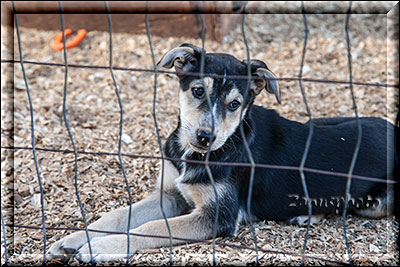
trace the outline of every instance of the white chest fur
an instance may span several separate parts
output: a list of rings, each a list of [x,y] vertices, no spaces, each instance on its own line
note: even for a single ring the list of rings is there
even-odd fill
[[[189,205],[190,205],[194,208],[200,208],[211,201],[216,201],[216,196],[215,191],[217,191],[217,195],[220,197],[224,196],[227,189],[223,184],[215,184],[215,190],[211,184],[194,184],[184,183],[183,181],[197,174],[192,171],[186,171],[185,164],[183,170],[182,175],[179,175],[178,169],[168,160],[164,160],[163,188],[165,190],[178,189]],[[162,176],[161,160],[160,162],[160,172],[157,181],[156,186],[159,190],[161,188]]]
[[[161,188],[161,184],[163,181],[163,189],[166,190],[173,189],[175,186],[175,181],[179,176],[179,172],[177,168],[173,165],[171,161],[167,160],[164,160],[164,172],[162,172],[162,161],[159,162],[160,169],[159,174],[157,181],[156,186],[159,190]]]

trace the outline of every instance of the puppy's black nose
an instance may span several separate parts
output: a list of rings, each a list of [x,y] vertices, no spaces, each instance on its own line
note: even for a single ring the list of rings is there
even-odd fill
[[[210,132],[212,131],[198,130],[197,133],[197,141],[198,141],[200,145],[207,147],[209,146],[211,142],[215,141],[216,137]]]

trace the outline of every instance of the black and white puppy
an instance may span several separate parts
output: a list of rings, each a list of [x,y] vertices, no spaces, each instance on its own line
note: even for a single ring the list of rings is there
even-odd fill
[[[210,149],[210,161],[221,162],[250,162],[243,138],[247,140],[255,163],[274,165],[299,166],[302,158],[309,131],[309,123],[304,124],[282,118],[274,111],[253,104],[255,98],[264,88],[280,102],[281,94],[277,80],[266,64],[258,60],[240,61],[231,55],[218,53],[205,53],[204,77],[181,74],[185,72],[200,72],[201,49],[188,43],[166,52],[158,64],[161,68],[174,68],[179,74],[180,91],[179,95],[180,113],[178,126],[168,139],[164,147],[165,157],[187,160],[205,161],[205,154]],[[165,160],[163,188],[164,192],[163,206],[173,236],[194,239],[208,239],[212,237],[217,205],[219,209],[217,236],[230,236],[234,234],[239,223],[250,218],[257,220],[291,220],[301,224],[307,212],[307,205],[304,201],[304,194],[299,171],[294,170],[255,168],[250,213],[247,208],[250,174],[251,167],[218,165],[209,164],[215,184],[215,189],[212,185],[204,164]],[[313,120],[314,132],[305,167],[344,173],[348,172],[357,140],[357,126],[355,118],[326,118]],[[394,179],[394,125],[380,118],[361,118],[362,140],[358,157],[355,165],[354,174],[385,179]],[[380,217],[391,213],[393,204],[393,190],[385,183],[353,179],[349,198],[352,202],[349,211],[363,216]],[[346,177],[338,177],[310,172],[306,172],[306,181],[312,204],[312,213],[316,216],[342,212],[346,183]],[[160,207],[160,175],[153,193],[146,198],[132,206],[131,233],[168,236],[168,232]],[[90,232],[91,245],[94,261],[108,261],[127,257],[127,236]],[[56,242],[49,251],[50,257],[61,257],[67,259],[74,255],[83,262],[90,262],[89,249],[85,232],[76,232]],[[127,230],[129,208],[125,207],[108,213],[88,227],[92,229],[123,232]],[[143,237],[130,235],[130,253],[142,249],[169,246],[169,239]],[[228,75],[247,76],[248,63],[253,77],[247,99],[244,98],[248,79],[227,79]],[[207,100],[206,93],[211,98],[211,108]],[[241,123],[244,131],[243,137],[240,130]],[[174,245],[184,241],[173,240]]]

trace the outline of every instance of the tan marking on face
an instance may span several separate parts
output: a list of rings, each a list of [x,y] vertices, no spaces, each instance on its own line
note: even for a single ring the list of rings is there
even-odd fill
[[[200,79],[194,80],[190,83],[189,88],[190,90],[195,87],[204,87],[205,85],[205,90],[206,88],[208,94],[211,95],[213,91],[213,87],[214,79],[210,77],[205,77],[204,76],[203,81]]]
[[[233,88],[230,92],[225,98],[224,104],[226,108],[226,115],[224,120],[219,114],[218,118],[219,124],[216,132],[217,136],[215,143],[214,141],[213,149],[217,149],[223,145],[226,141],[235,131],[241,120],[240,116],[242,107],[243,97],[239,90],[237,88]],[[241,103],[240,107],[236,110],[232,112],[232,111],[228,110],[228,106],[233,100],[237,100]],[[243,117],[247,109],[247,108],[243,111]]]
[[[205,89],[210,96],[212,94],[213,88],[214,79],[208,77],[204,77],[203,80],[199,79],[192,81],[189,86],[188,90],[185,91],[181,90],[179,94],[180,110],[181,127],[179,135],[180,143],[185,150],[192,147],[190,145],[191,140],[195,140],[196,130],[201,126],[202,118],[204,117],[204,113],[197,109],[204,100],[195,98],[192,92],[192,88],[201,87],[205,86],[204,90]]]
[[[227,105],[234,100],[238,100],[241,104],[243,101],[243,97],[239,90],[237,88],[233,88],[225,98],[225,105]]]

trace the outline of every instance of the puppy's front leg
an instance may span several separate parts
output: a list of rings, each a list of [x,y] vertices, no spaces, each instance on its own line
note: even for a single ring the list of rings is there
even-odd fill
[[[212,237],[215,222],[216,212],[216,206],[219,205],[219,217],[216,225],[217,229],[217,236],[229,236],[234,233],[238,214],[238,206],[237,199],[234,195],[236,191],[232,188],[217,185],[217,190],[219,199],[217,203],[211,186],[197,185],[189,185],[184,188],[188,196],[191,196],[196,208],[189,214],[168,219],[169,226],[173,237],[193,239],[208,239]],[[95,261],[108,261],[126,258],[127,254],[127,235],[112,235],[93,239],[92,242],[92,251],[95,256]],[[169,238],[160,238],[131,235],[130,242],[130,249],[129,253],[133,253],[140,249],[155,248],[165,246],[169,246]],[[148,235],[169,236],[168,229],[164,219],[148,222],[131,231],[130,233]],[[84,262],[90,262],[89,248],[86,244],[78,251],[77,258]],[[173,245],[185,243],[186,241],[173,239]]]
[[[132,205],[131,222],[131,229],[135,228],[149,221],[163,218],[160,206],[160,191],[156,190],[146,198]],[[77,250],[87,243],[86,231],[80,231],[69,235],[53,244],[48,252],[49,258],[61,258],[65,260],[69,260]],[[129,216],[129,207],[124,207],[105,214],[99,220],[88,226],[88,230],[100,230],[107,231],[126,232],[128,226]],[[164,193],[164,211],[166,216],[169,217],[177,216],[183,213],[188,208],[186,203],[182,196],[179,195],[179,192],[170,191]],[[93,232],[89,231],[89,236],[90,240],[95,238],[104,237],[106,233]]]
[[[166,217],[173,217],[183,214],[188,208],[186,201],[175,187],[173,182],[179,175],[178,171],[171,162],[166,160],[165,164],[163,204]],[[146,198],[132,205],[132,209],[130,221],[131,222],[130,229],[133,229],[149,221],[163,218],[162,212],[160,206],[161,193],[160,195],[161,173],[156,186],[156,190]],[[80,247],[81,248],[87,241],[86,231],[80,231],[69,235],[53,244],[48,252],[49,258],[61,258],[68,261]],[[126,232],[129,220],[129,207],[124,207],[105,214],[99,220],[88,226],[88,229],[97,230],[122,232]],[[89,240],[107,235],[106,233],[93,232],[89,231]]]
[[[168,219],[168,221],[171,231],[172,237],[177,237],[193,239],[207,239],[212,237],[213,229],[212,219],[210,218],[203,212],[194,210],[192,213]],[[127,254],[127,235],[111,235],[104,237],[93,239],[91,243],[95,262],[111,261],[126,258]],[[134,253],[140,249],[153,248],[165,246],[169,246],[169,238],[154,238],[131,235],[130,238],[130,253]],[[146,223],[135,229],[131,230],[131,233],[139,234],[165,236],[169,235],[165,220],[157,220]],[[76,256],[79,260],[87,263],[90,262],[90,257],[88,245],[87,244],[81,248]],[[173,245],[185,243],[185,241],[177,240],[173,239]]]

